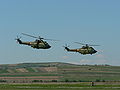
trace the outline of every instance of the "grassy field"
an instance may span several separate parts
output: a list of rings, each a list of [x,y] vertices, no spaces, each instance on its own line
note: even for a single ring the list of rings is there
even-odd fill
[[[0,65],[0,80],[4,80],[7,82],[5,83],[12,82],[18,83],[23,82],[30,82],[30,83],[35,80],[39,80],[46,81],[47,78],[48,81],[57,80],[57,82],[83,82],[100,81],[120,81],[120,66],[101,65],[77,65],[66,63],[52,62],[50,63],[30,63],[16,64],[12,64]],[[45,78],[41,78],[43,75]],[[48,77],[51,76],[51,78]],[[58,78],[55,78],[56,77]]]
[[[77,65],[65,63],[24,63],[22,64],[16,64],[0,65],[0,90],[120,90],[120,66],[99,65]],[[95,86],[91,86],[91,81],[93,81],[95,82]],[[36,80],[41,82],[34,82],[32,81],[37,81]],[[53,80],[56,80],[54,83]],[[41,81],[42,79],[42,83]],[[3,82],[4,81],[6,82]]]
[[[119,90],[120,89],[120,85],[111,85],[113,86],[109,85],[101,85],[91,86],[83,84],[0,84],[0,90]]]

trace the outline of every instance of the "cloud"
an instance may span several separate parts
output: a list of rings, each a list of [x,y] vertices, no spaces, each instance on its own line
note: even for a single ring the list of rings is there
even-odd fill
[[[103,59],[99,59],[93,60],[95,59],[91,60],[87,59],[86,60],[84,59],[82,60],[80,60],[80,64],[106,64],[107,62],[107,60]]]
[[[98,58],[105,58],[105,55],[99,54],[95,56]]]
[[[104,59],[95,60],[93,59],[83,59],[79,61],[74,62],[76,61],[72,62],[69,63],[76,64],[80,64],[78,65],[86,64],[91,65],[98,64],[102,65],[100,64],[107,64],[108,61]]]
[[[93,62],[93,60],[82,59],[82,61],[81,59],[79,63],[84,64]]]
[[[73,60],[71,60],[71,56],[65,56],[67,55],[60,57],[63,59],[68,61],[69,60],[68,64],[69,63],[81,65],[84,64],[93,65],[97,64],[100,65],[104,64],[102,65],[106,64],[110,63],[109,62],[106,57],[106,56],[102,54],[98,54],[91,57],[86,57],[88,56],[84,57],[80,58],[82,59],[78,58]]]
[[[76,64],[80,65],[80,63],[76,61],[72,61],[67,63]]]
[[[60,58],[64,59],[68,59],[70,57],[68,56],[63,56]]]

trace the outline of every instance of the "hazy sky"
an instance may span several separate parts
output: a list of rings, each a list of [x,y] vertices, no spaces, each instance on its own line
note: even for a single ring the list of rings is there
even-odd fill
[[[19,63],[40,62],[63,62],[79,64],[101,64],[120,65],[120,10],[120,0],[0,0],[0,43],[1,41],[0,50],[0,64],[12,64]],[[61,40],[60,42],[48,41],[48,43],[53,47],[47,50],[40,50],[34,49],[30,47],[17,44],[15,40],[16,36],[21,36],[23,41],[34,41],[35,39],[33,38],[21,35],[21,33],[25,33],[46,38]],[[78,42],[91,44],[95,44],[102,45],[98,47],[94,47],[94,48],[99,51],[95,54],[93,55],[82,55],[78,53],[64,51],[64,49],[62,46],[66,44],[70,45],[70,48],[79,48],[82,46],[74,43],[74,42]]]

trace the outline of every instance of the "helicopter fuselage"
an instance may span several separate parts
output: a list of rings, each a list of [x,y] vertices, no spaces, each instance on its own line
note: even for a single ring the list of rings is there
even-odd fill
[[[87,54],[91,54],[91,55],[96,53],[97,52],[94,48],[90,47],[86,48],[81,48],[79,49],[79,53],[83,54],[83,55]]]
[[[37,40],[33,42],[24,42],[19,39],[17,39],[18,43],[21,44],[30,46],[37,49],[48,49],[52,47],[45,41],[41,40]]]
[[[45,42],[36,43],[38,42],[30,42],[30,46],[37,49],[49,49],[51,47],[48,43],[44,41]]]
[[[86,47],[82,48],[84,47],[77,49],[70,49],[67,47],[64,48],[68,51],[74,52],[78,52],[84,55],[88,54],[92,54],[91,55],[96,53],[97,52],[94,48],[90,47]]]

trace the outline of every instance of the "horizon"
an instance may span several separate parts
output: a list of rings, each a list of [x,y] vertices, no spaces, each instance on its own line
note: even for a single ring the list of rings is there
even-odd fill
[[[68,64],[76,65],[80,66],[78,65],[85,66],[112,66],[114,65],[104,64],[77,64],[73,63],[61,62],[28,62],[26,63],[19,63],[7,64],[0,64],[1,65],[12,65],[25,64],[44,64],[51,63],[55,63]]]

